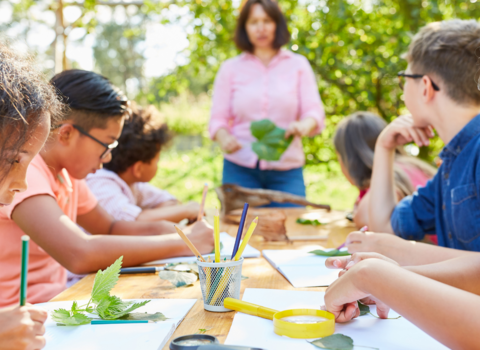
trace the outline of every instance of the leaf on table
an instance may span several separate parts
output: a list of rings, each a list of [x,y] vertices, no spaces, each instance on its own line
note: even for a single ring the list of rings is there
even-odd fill
[[[357,301],[360,312],[360,316],[362,316],[366,315],[370,313],[370,308],[369,306],[364,304],[359,301]]]
[[[143,306],[151,300],[146,300],[139,303],[127,302],[122,301],[119,297],[115,296],[110,296],[107,298],[102,300],[97,306],[96,311],[102,319],[110,320],[117,319],[133,311],[138,308]]]
[[[181,272],[169,271],[160,271],[159,273],[159,277],[164,280],[166,280],[173,284],[176,288],[180,287],[192,285],[193,283],[197,281],[198,277],[196,274],[192,273]]]
[[[157,312],[152,314],[146,313],[130,313],[119,318],[119,319],[124,320],[146,320],[150,321],[157,322],[168,320],[169,319],[159,312]]]
[[[347,251],[340,251],[336,249],[332,249],[334,250],[324,251],[326,250],[316,250],[308,252],[319,256],[325,256],[329,257],[336,256],[347,256],[352,255]]]
[[[214,327],[204,327],[206,328],[201,328],[194,334],[204,334],[208,331],[212,329]]]
[[[315,346],[322,349],[335,350],[352,350],[354,347],[353,343],[353,339],[349,337],[342,334],[337,333],[330,336],[325,337],[315,340],[309,343]]]
[[[54,321],[60,324],[68,326],[75,326],[87,324],[91,322],[91,318],[82,313],[76,312],[78,313],[73,314],[69,311],[65,309],[57,309],[52,312],[51,316]]]
[[[122,264],[123,256],[122,256],[114,262],[112,265],[103,271],[99,270],[95,277],[91,298],[94,303],[99,303],[102,299],[107,298],[110,294],[111,289],[115,286],[119,278],[119,275]]]
[[[263,119],[263,120],[252,122],[250,127],[252,135],[259,141],[252,143],[252,149],[257,155],[259,159],[270,161],[279,161],[282,155],[292,142],[293,138],[292,136],[285,140],[285,130],[278,127],[271,121],[267,119]]]
[[[298,218],[296,221],[296,223],[303,225],[311,225],[316,227],[317,226],[324,225],[327,223],[323,223],[316,219],[314,220],[306,219],[302,218]]]
[[[241,276],[241,280],[249,279],[249,277],[242,275]]]

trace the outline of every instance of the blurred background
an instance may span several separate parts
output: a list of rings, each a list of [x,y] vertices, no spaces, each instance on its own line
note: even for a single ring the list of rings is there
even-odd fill
[[[232,40],[240,0],[13,0],[0,0],[0,37],[9,39],[16,48],[34,54],[48,78],[65,69],[76,68],[91,70],[103,74],[124,90],[131,99],[143,104],[155,104],[176,136],[170,148],[162,153],[159,171],[153,183],[169,191],[183,201],[200,200],[203,184],[207,181],[211,187],[221,185],[222,156],[218,147],[209,139],[207,129],[213,80],[222,61],[239,54]],[[368,110],[378,114],[388,121],[400,114],[406,113],[396,76],[397,72],[406,68],[406,63],[402,58],[414,33],[426,23],[451,18],[480,19],[480,0],[428,0],[278,0],[286,16],[292,37],[287,48],[307,57],[317,77],[320,93],[327,113],[326,128],[321,135],[303,141],[307,161],[305,173],[308,200],[330,204],[335,209],[350,209],[359,192],[342,176],[331,141],[335,126],[343,117],[357,110]],[[406,145],[407,152],[433,163],[443,145],[437,138],[429,147],[419,149],[413,145]],[[207,205],[217,205],[217,198],[211,193]]]

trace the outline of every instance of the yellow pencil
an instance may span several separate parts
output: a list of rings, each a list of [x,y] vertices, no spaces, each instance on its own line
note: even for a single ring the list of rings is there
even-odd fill
[[[205,262],[205,261],[201,254],[196,248],[193,244],[188,238],[178,227],[174,225],[175,228],[177,232],[190,249],[197,258],[199,258],[200,261]]]
[[[218,209],[217,210],[216,214],[214,217],[214,237],[215,257],[215,262],[218,263],[220,262],[220,221]]]
[[[239,249],[238,250],[236,255],[235,256],[234,260],[237,261],[239,260],[242,254],[248,243],[248,242],[252,235],[258,223],[258,217],[256,217],[251,224],[248,230],[243,239]]]

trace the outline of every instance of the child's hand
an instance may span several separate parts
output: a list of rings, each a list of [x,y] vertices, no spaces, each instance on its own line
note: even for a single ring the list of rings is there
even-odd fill
[[[213,229],[205,220],[198,221],[191,226],[191,232],[188,237],[198,250],[202,254],[207,254],[212,252],[214,247],[214,240]]]
[[[0,349],[27,350],[42,349],[45,345],[45,339],[43,336],[45,333],[44,323],[47,318],[47,312],[28,304],[22,307],[18,306],[8,308],[0,310]]]
[[[374,252],[385,255],[392,249],[397,249],[406,241],[392,234],[355,231],[355,232],[350,233],[346,240],[345,244],[351,254],[362,252]]]
[[[399,146],[406,144],[413,141],[420,147],[429,145],[430,143],[429,138],[434,137],[433,127],[429,126],[424,128],[419,128],[414,126],[412,115],[405,115],[397,118],[386,127],[379,136],[376,144],[391,151],[392,150]]]
[[[200,204],[196,202],[192,201],[189,202],[183,205],[183,207],[185,210],[185,218],[192,222],[196,220],[200,209]]]
[[[371,252],[369,253],[356,253],[350,256],[338,257],[331,257],[327,259],[325,264],[327,268],[334,269],[340,269],[338,268],[344,269],[339,272],[339,277],[343,276],[348,270],[350,270],[353,266],[361,261],[368,259],[379,259],[384,260],[395,265],[400,266],[397,262],[383,255],[376,253]]]
[[[228,131],[224,129],[220,129],[217,133],[215,138],[223,152],[228,154],[236,152],[242,148],[242,146],[238,141],[235,136],[231,135]]]
[[[317,123],[315,119],[311,118],[306,118],[306,119],[299,121],[292,122],[286,130],[285,134],[285,138],[288,138],[293,135],[294,136],[303,137],[309,135],[312,130],[316,127]]]

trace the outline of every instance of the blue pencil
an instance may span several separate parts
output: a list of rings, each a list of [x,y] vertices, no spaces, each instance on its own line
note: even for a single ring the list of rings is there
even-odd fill
[[[239,247],[243,232],[249,205],[248,203],[245,203],[244,206],[240,222],[233,251],[232,255],[231,260],[233,260],[239,248]]]

